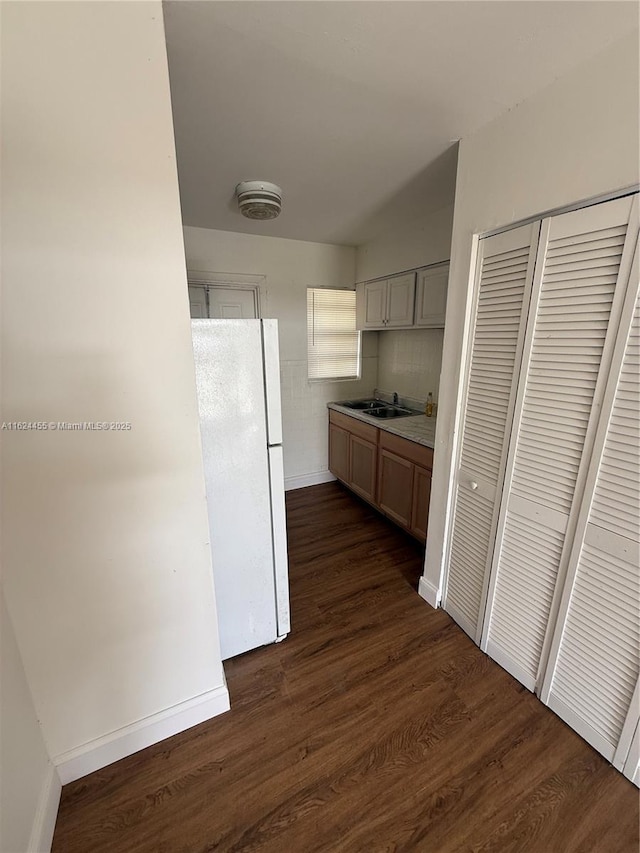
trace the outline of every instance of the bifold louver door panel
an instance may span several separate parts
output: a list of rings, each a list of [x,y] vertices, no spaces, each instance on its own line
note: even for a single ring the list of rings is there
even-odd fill
[[[586,497],[579,520],[565,588],[541,698],[608,759],[633,778],[638,764],[638,755],[628,757],[640,715],[637,683],[640,671],[640,423],[640,309],[638,305],[638,271],[636,258],[605,398],[586,490]]]
[[[510,430],[533,274],[539,222],[481,240],[476,273],[471,342],[466,380],[465,411],[457,472],[455,500],[449,547],[448,572],[443,606],[466,632],[479,640],[483,592],[487,568],[491,558],[497,513],[496,498],[502,491],[505,452]]]
[[[506,475],[507,486],[498,526],[484,628],[482,648],[530,690],[536,688],[558,576],[565,571],[570,543],[594,438],[597,416],[608,371],[608,359],[602,355],[611,351],[629,272],[629,263],[623,263],[623,254],[629,257],[634,246],[625,246],[632,199],[625,198],[543,220],[513,430]]]

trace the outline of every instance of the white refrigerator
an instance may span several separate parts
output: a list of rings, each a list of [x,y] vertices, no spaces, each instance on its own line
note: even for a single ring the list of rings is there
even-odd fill
[[[290,629],[287,546],[286,536],[278,337],[277,320],[229,320],[204,319],[191,321],[214,580],[218,614],[222,659],[226,660],[251,649],[283,639]]]

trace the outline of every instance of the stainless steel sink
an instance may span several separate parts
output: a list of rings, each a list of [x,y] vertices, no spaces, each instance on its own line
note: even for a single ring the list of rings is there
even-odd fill
[[[421,414],[421,412],[393,404],[388,404],[379,399],[372,398],[357,400],[343,401],[339,404],[345,407],[361,411],[365,414],[377,418],[386,419],[411,416]]]
[[[385,405],[382,400],[374,399],[363,399],[365,400],[344,401],[339,404],[352,409],[361,410],[370,409],[380,407]]]
[[[402,407],[390,405],[384,405],[369,409],[365,409],[363,413],[376,418],[385,419],[405,417],[420,414],[420,412]]]

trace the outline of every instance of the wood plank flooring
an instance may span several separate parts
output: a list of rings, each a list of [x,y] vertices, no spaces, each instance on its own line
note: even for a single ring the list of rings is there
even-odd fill
[[[53,847],[54,853],[198,853],[244,851],[311,853],[323,851],[425,851],[429,853],[529,851],[533,853],[624,853],[638,850],[638,791],[548,709],[482,653],[443,611],[433,611],[415,592],[422,565],[422,548],[335,482],[287,494],[293,632],[283,643],[251,652],[226,664],[232,711],[64,787]]]

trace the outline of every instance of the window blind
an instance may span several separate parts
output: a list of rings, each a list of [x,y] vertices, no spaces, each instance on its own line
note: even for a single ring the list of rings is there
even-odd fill
[[[360,332],[356,330],[356,295],[354,291],[319,288],[309,288],[307,292],[308,370],[308,379],[357,379],[360,374]]]

